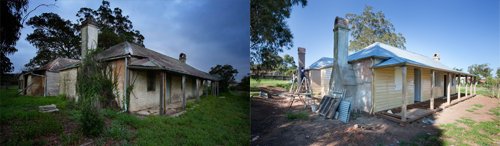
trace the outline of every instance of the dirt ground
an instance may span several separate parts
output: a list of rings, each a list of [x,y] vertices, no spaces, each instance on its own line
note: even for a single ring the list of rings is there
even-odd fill
[[[435,115],[435,125],[442,124],[452,123],[461,118],[468,118],[478,122],[481,121],[490,121],[494,120],[495,116],[491,114],[489,114],[489,110],[496,107],[500,106],[500,100],[497,98],[492,98],[480,95],[477,96],[465,101],[445,109]],[[480,108],[474,105],[481,106]],[[473,108],[478,110],[472,110]]]
[[[253,97],[251,104],[251,123],[252,141],[251,145],[375,145],[379,144],[388,145],[399,145],[400,143],[410,141],[421,135],[430,135],[440,137],[442,132],[436,125],[452,122],[461,117],[466,116],[476,120],[487,120],[493,118],[492,116],[487,114],[489,109],[493,108],[498,105],[498,99],[495,99],[482,96],[475,97],[444,110],[435,115],[436,122],[433,126],[423,123],[419,120],[403,127],[397,123],[371,115],[352,113],[350,122],[345,124],[337,120],[325,119],[315,113],[311,112],[310,108],[305,109],[301,102],[295,103],[290,110],[289,107],[290,102],[288,98],[274,96],[274,98],[269,98]],[[307,111],[308,115],[308,119],[298,119],[292,120],[287,118],[287,112],[297,112],[300,111]],[[479,103],[485,106],[475,111],[485,114],[477,114],[466,111],[467,108]]]

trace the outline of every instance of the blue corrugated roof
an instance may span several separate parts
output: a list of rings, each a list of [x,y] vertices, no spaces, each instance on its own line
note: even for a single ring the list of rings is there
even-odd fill
[[[310,65],[308,69],[319,69],[328,67],[332,67],[334,62],[334,59],[329,57],[323,57],[321,58],[312,64]]]
[[[372,57],[385,59],[387,59],[373,66],[376,67],[384,67],[398,65],[402,65],[404,64],[417,66],[452,72],[471,75],[464,72],[460,72],[452,69],[429,57],[416,53],[406,50],[401,49],[385,44],[377,42],[355,53],[348,56],[348,60],[349,62]]]
[[[397,65],[403,65],[403,64],[435,69],[445,71],[463,74],[470,75],[471,74],[454,70],[429,57],[416,53],[406,50],[401,49],[385,44],[377,42],[363,49],[348,56],[348,62],[351,62],[363,59],[375,57],[373,58],[380,58],[384,60],[379,63],[374,65],[374,67],[385,67]],[[316,69],[333,66],[333,58],[324,57],[314,63],[310,67],[310,69]]]

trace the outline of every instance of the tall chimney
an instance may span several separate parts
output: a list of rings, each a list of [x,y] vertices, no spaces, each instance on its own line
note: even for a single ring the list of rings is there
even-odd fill
[[[435,61],[440,61],[440,57],[439,53],[434,53],[433,58]]]
[[[298,50],[298,69],[297,67],[298,74],[301,80],[303,76],[302,71],[302,70],[306,69],[304,68],[305,66],[305,55],[306,49],[302,47],[299,47]]]
[[[87,53],[88,50],[92,50],[96,48],[97,47],[98,39],[99,28],[98,28],[97,24],[92,16],[87,16],[85,21],[82,22],[81,35],[81,58],[83,59]]]
[[[186,54],[182,53],[180,53],[179,58],[179,59],[182,63],[186,63],[187,58]]]
[[[333,32],[334,30],[334,54],[335,64],[337,64],[342,67],[347,66],[348,48],[348,31],[349,33],[348,24],[348,20],[345,19],[340,17],[336,17]]]

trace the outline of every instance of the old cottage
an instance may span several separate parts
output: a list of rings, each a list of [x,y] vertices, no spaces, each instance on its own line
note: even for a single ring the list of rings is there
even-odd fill
[[[451,96],[458,96],[458,100],[463,95],[456,87],[463,86],[467,87],[465,96],[470,96],[474,94],[475,90],[476,77],[467,73],[454,70],[446,66],[439,62],[439,55],[435,54],[433,58],[378,42],[370,45],[363,49],[348,56],[348,23],[345,19],[337,17],[335,20],[334,33],[334,59],[333,64],[324,66],[333,66],[330,90],[335,89],[347,89],[346,100],[351,101],[353,110],[373,113],[390,109],[401,107],[403,115],[401,119],[406,119],[406,111],[407,105],[430,100],[430,109],[434,109],[434,98],[446,98],[449,106]],[[461,77],[466,82],[460,82]]]
[[[310,85],[312,90],[315,95],[323,96],[328,94],[331,75],[332,68],[334,59],[329,57],[322,57],[307,68],[309,74],[308,75],[310,79],[311,84]]]
[[[74,64],[78,62],[78,60],[71,59],[65,58],[58,58],[41,67],[35,69],[31,71],[23,72],[19,77],[19,85],[21,94],[25,95],[36,96],[55,96],[59,95],[59,70],[69,65]]]
[[[187,55],[183,53],[180,54],[178,59],[173,58],[130,42],[122,42],[99,53],[96,57],[99,60],[107,63],[112,73],[112,79],[117,82],[115,94],[116,100],[120,108],[124,110],[141,114],[166,114],[175,113],[184,109],[186,105],[187,100],[194,99],[199,99],[200,96],[209,92],[215,95],[218,95],[218,77],[209,74],[199,70],[191,66],[186,63]],[[79,63],[74,63],[61,68],[58,73],[59,81],[59,94],[78,101],[78,97],[76,84],[78,73]],[[87,50],[96,48],[98,39],[99,29],[93,19],[89,18],[82,23],[81,36],[82,34],[82,58],[84,58]],[[126,91],[130,91],[128,95]]]

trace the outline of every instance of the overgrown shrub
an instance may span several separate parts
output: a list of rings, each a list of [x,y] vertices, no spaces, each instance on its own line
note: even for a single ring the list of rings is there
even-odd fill
[[[81,125],[81,129],[84,135],[92,137],[94,137],[98,136],[103,132],[104,128],[104,121],[102,116],[99,112],[98,109],[94,108],[91,106],[86,105],[86,106],[82,108],[82,114],[80,120]]]
[[[78,72],[77,81],[77,89],[80,99],[80,108],[82,114],[80,118],[80,124],[83,134],[87,136],[99,136],[103,132],[104,124],[103,118],[99,110],[103,107],[118,107],[114,99],[114,90],[115,92],[117,82],[112,80],[112,70],[105,62],[101,62],[96,58],[96,54],[101,50],[99,49],[89,51],[84,59],[82,59]]]

